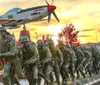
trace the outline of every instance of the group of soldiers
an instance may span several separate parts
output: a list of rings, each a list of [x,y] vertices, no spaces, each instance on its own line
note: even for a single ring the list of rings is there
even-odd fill
[[[17,46],[15,38],[3,27],[1,27],[0,30],[0,58],[1,60],[5,60],[7,61],[5,65],[4,64],[4,68],[2,76],[4,85],[13,85],[15,84],[20,85],[15,75],[16,74],[18,78],[25,78],[28,80],[29,84],[30,85],[41,85],[41,79],[44,79],[44,85],[54,85],[55,83],[58,85],[67,85],[67,83],[70,79],[73,83],[76,78],[79,79],[82,75],[84,79],[88,73],[90,77],[94,74],[98,74],[100,70],[100,65],[99,67],[100,61],[100,52],[96,47],[96,46],[89,47],[83,46],[79,46],[67,44],[65,45],[62,41],[58,40],[58,44],[56,46],[52,39],[49,39],[47,43],[43,43],[45,42],[41,39],[37,40],[37,43],[35,43],[31,41],[29,41],[28,37],[24,36],[20,38],[21,46]],[[62,78],[62,84],[61,81],[60,81]],[[60,77],[61,75],[61,79]]]

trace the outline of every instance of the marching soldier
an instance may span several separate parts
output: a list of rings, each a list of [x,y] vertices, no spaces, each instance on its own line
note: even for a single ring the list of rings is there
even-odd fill
[[[51,85],[50,82],[49,76],[50,74],[50,68],[49,70],[50,66],[51,58],[51,54],[49,49],[46,45],[45,47],[44,44],[43,40],[38,40],[37,42],[37,46],[40,58],[39,65],[39,73],[43,73],[44,75],[44,79],[47,84],[47,85]],[[40,83],[39,80],[38,82]],[[40,78],[40,74],[39,77]],[[41,80],[42,79],[40,79],[40,80]],[[39,83],[39,85],[40,85],[40,84]]]
[[[59,78],[60,75],[60,71],[59,66],[61,67],[63,62],[63,56],[60,50],[58,50],[60,49],[56,47],[55,48],[54,43],[52,39],[49,39],[48,42],[48,46],[50,50],[52,57],[52,67],[55,74],[56,80],[58,85],[60,85],[60,79],[59,81],[60,77]],[[52,74],[51,76],[53,76]],[[58,65],[58,64],[59,64],[59,65]]]
[[[59,40],[58,42],[58,46],[61,51],[63,55],[63,63],[60,70],[62,78],[62,85],[67,85],[67,81],[71,78],[69,78],[69,73],[70,59],[70,54],[69,56],[70,52],[69,53],[70,50],[66,48],[62,41]]]
[[[23,66],[25,69],[26,76],[29,82],[29,85],[36,85],[37,84],[38,74],[38,68],[39,54],[35,44],[30,41],[29,41],[28,37],[24,36],[26,37],[22,37],[21,40],[22,46],[20,47],[22,54],[22,62]]]
[[[89,74],[91,78],[91,76],[92,72],[91,74],[92,70],[91,69],[92,65],[91,67],[92,56],[91,52],[88,50],[90,49],[84,46],[80,46],[82,50],[82,51],[84,54],[85,59],[86,59],[83,65],[83,67],[85,70],[85,71],[89,73]]]
[[[67,54],[70,59],[70,60],[69,64],[70,62],[69,68],[69,72],[71,76],[72,81],[74,81],[75,75],[74,74],[75,68],[76,56],[75,52],[74,51],[70,45],[71,44],[67,44],[66,46],[68,51],[68,54]]]
[[[93,60],[93,70],[95,74],[98,74],[99,72],[99,67],[100,69],[99,64],[100,60],[99,62],[100,58],[100,54],[97,48],[95,47],[97,46],[92,46],[91,49]]]
[[[85,61],[86,60],[83,53],[80,48],[75,45],[74,47],[73,45],[73,50],[75,51],[76,57],[75,70],[75,71],[77,74],[77,79],[80,78],[79,71],[81,73],[84,78],[85,78],[85,73],[83,71],[83,64]]]
[[[16,42],[14,38],[15,37],[11,37],[13,36],[8,32],[7,32],[5,27],[0,27],[0,35],[3,39],[3,41],[5,46],[3,47],[5,48],[4,52],[0,53],[0,58],[1,58],[5,59],[4,58],[8,61],[7,62],[4,67],[3,75],[2,76],[4,85],[11,85],[9,83],[10,77],[10,73],[11,65],[13,65],[15,69],[15,73],[16,73],[18,77],[23,78],[25,78],[24,73],[22,71],[21,67],[19,63],[18,52]]]

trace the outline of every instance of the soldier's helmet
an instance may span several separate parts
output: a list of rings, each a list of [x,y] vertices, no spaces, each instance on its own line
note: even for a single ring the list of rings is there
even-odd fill
[[[54,44],[54,41],[51,39],[49,39],[48,42],[48,44]]]
[[[59,45],[63,45],[63,41],[59,40],[58,43]]]
[[[21,43],[26,42],[30,41],[28,40],[30,39],[26,36],[22,36],[20,40]]]
[[[77,47],[76,44],[72,44],[72,47]]]
[[[40,40],[37,41],[37,45],[44,45],[44,41],[40,39]]]
[[[7,31],[6,27],[0,27],[0,31]]]
[[[67,48],[71,48],[71,45],[70,44],[66,44],[66,46]]]
[[[77,47],[76,44],[72,44],[72,48],[75,49]]]

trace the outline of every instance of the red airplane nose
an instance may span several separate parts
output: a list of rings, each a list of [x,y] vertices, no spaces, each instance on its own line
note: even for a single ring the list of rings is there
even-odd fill
[[[56,6],[51,5],[49,6],[48,7],[48,11],[52,11],[56,9]]]

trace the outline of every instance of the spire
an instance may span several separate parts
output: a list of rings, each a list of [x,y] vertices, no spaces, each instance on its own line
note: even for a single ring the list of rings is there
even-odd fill
[[[26,30],[25,23],[23,26],[23,30]]]
[[[68,25],[66,25],[66,27],[64,27],[60,33],[58,33],[58,36],[60,40],[62,40],[65,44],[68,44],[68,43],[72,45],[72,44],[76,44],[78,46],[80,45],[80,43],[78,39],[78,33],[79,33],[79,31],[76,31],[76,29],[75,26],[72,23]],[[66,28],[68,28],[66,29]]]

